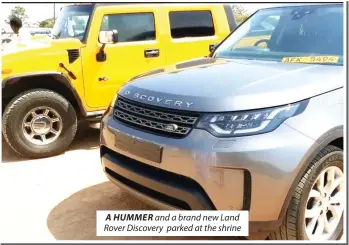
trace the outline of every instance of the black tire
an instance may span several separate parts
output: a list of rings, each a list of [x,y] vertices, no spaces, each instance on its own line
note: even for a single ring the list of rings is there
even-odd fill
[[[343,151],[337,147],[329,145],[327,146],[316,156],[299,182],[294,192],[282,224],[277,231],[269,235],[269,239],[274,240],[309,240],[305,231],[304,216],[306,206],[309,193],[314,183],[321,172],[325,169],[331,166],[338,166],[343,172]],[[343,233],[343,214],[338,226],[329,240],[336,240],[340,239]]]
[[[3,136],[11,148],[20,155],[30,158],[41,158],[53,156],[62,153],[70,144],[74,138],[77,130],[77,118],[76,113],[73,107],[66,99],[56,92],[44,89],[33,89],[35,90],[30,90],[23,93],[14,98],[7,106],[3,115]],[[63,124],[62,131],[58,138],[54,141],[45,145],[38,145],[31,142],[25,137],[22,128],[22,123],[25,115],[33,109],[41,106],[47,106],[55,110],[60,115]]]

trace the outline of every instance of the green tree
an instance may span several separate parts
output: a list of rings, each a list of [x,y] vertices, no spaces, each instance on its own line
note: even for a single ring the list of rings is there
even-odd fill
[[[10,20],[12,17],[16,17],[20,18],[23,24],[27,22],[25,21],[29,18],[28,17],[25,12],[25,8],[20,6],[16,6],[11,10],[10,15],[9,15],[7,20],[4,21],[8,24],[9,24]]]
[[[233,13],[238,24],[240,24],[244,21],[249,17],[249,15],[246,9],[241,5],[235,5],[235,4],[231,6],[232,8]]]
[[[51,28],[53,27],[55,22],[54,18],[48,18],[50,19],[46,19],[40,22],[39,23],[39,27],[42,28]]]
[[[247,10],[241,5],[235,5],[235,4],[231,6],[232,8],[233,13],[239,15],[247,15]]]
[[[84,30],[86,25],[86,23],[84,19],[79,17],[74,17],[73,21],[74,20],[76,30]]]

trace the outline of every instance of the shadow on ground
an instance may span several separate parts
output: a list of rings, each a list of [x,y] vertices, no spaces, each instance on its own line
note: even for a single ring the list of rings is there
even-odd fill
[[[105,182],[100,184],[84,189],[72,195],[57,205],[50,213],[47,219],[47,225],[52,235],[58,240],[155,240],[210,240],[214,239],[222,240],[231,239],[233,238],[215,237],[96,237],[96,210],[150,210],[154,209],[125,192],[120,191],[120,189],[110,182]]]
[[[95,129],[86,127],[83,127],[78,131],[76,136],[74,140],[67,150],[66,152],[70,151],[79,150],[90,150],[97,149],[99,146],[99,129]],[[13,151],[9,145],[8,145],[3,136],[2,137],[2,162],[4,163],[15,162],[25,161],[30,159],[20,156]]]

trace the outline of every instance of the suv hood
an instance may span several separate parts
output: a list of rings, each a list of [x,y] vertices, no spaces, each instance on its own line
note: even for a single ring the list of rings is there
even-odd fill
[[[149,72],[139,76],[129,82],[119,91],[119,95],[132,100],[152,105],[181,110],[204,112],[217,112],[247,110],[278,106],[296,102],[343,87],[343,80],[344,70],[343,66],[322,65],[243,60],[231,60],[208,58],[193,60],[170,67]]]

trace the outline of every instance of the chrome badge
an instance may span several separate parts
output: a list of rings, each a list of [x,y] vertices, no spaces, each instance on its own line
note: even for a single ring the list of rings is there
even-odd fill
[[[122,93],[125,95],[127,95],[134,98],[139,100],[143,100],[151,102],[155,102],[160,104],[171,105],[169,106],[187,107],[187,108],[191,107],[194,103],[189,102],[185,101],[181,101],[177,100],[167,99],[163,97],[159,97],[151,96],[143,94],[137,93],[130,93],[132,92],[128,90]]]
[[[169,124],[165,126],[165,130],[169,131],[170,132],[174,132],[178,129],[178,125],[174,124]]]

